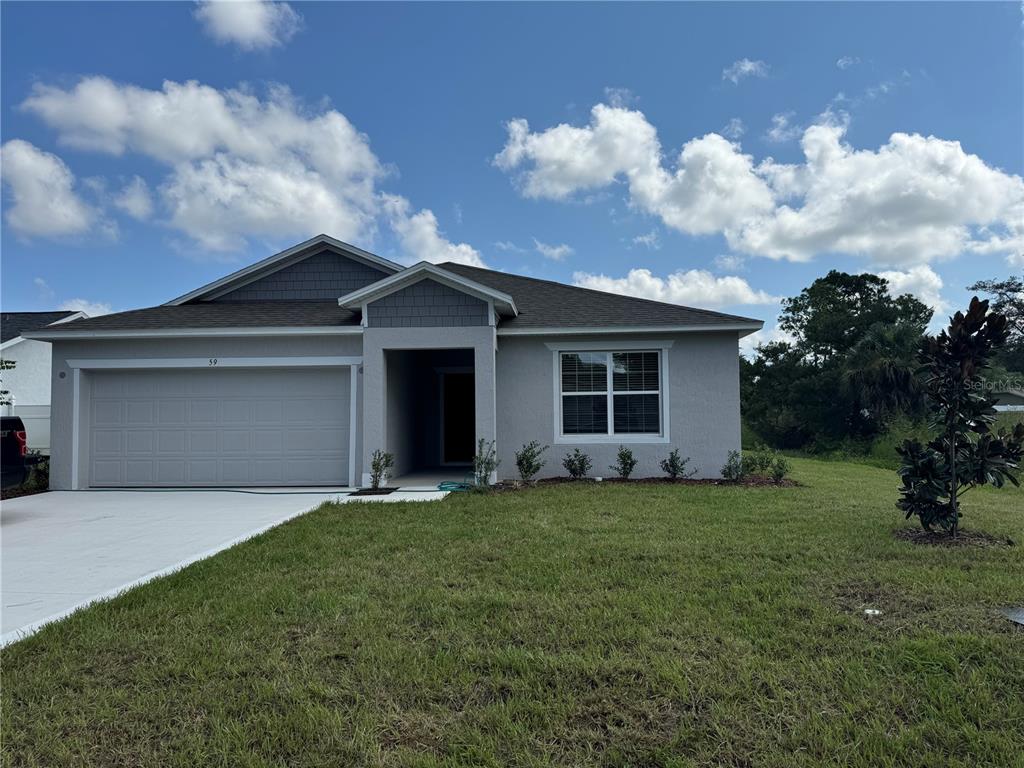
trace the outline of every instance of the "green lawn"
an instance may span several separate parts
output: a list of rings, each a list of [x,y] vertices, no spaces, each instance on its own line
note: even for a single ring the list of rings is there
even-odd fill
[[[795,460],[796,488],[565,486],[488,496],[458,495],[440,503],[329,505],[234,549],[66,620],[2,652],[2,752],[5,765],[200,766],[492,765],[997,766],[1024,765],[1024,630],[999,616],[1000,607],[1024,604],[1024,490],[969,492],[964,526],[1015,538],[1017,547],[939,548],[897,542],[894,473],[861,465]],[[864,617],[866,605],[884,611],[877,620]]]

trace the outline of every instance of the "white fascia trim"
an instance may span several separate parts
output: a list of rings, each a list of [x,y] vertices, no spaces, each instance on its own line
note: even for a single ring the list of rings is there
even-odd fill
[[[328,246],[348,256],[393,273],[401,271],[402,266],[364,250],[326,235],[321,234],[217,280],[203,286],[166,303],[165,306],[181,305],[197,298],[203,297],[229,285],[234,289],[235,283],[249,276],[263,276],[262,271],[276,264],[287,260],[317,246]]]
[[[208,328],[97,330],[36,331],[23,337],[46,341],[54,341],[80,339],[178,338],[233,337],[258,336],[305,336],[328,335],[357,335],[363,332],[362,326],[310,326],[262,327],[257,326],[240,328]]]
[[[545,336],[659,333],[719,332],[736,331],[742,337],[760,330],[763,326],[762,320],[749,323],[744,323],[662,326],[596,326],[587,328],[573,327],[506,328],[498,327],[497,334],[504,336]]]
[[[66,361],[67,366],[76,371],[82,369],[155,369],[178,368],[218,368],[309,367],[334,367],[360,365],[363,358],[356,356],[295,356],[293,357],[245,357],[223,358],[214,357],[194,358],[152,358],[70,359]]]
[[[339,306],[347,308],[355,308],[406,287],[429,277],[456,290],[467,293],[487,302],[495,302],[514,316],[519,314],[513,298],[509,295],[445,270],[429,262],[420,262],[413,266],[341,297],[338,301]]]
[[[18,336],[3,342],[0,346],[0,351],[8,349],[26,340],[26,337],[22,336]]]

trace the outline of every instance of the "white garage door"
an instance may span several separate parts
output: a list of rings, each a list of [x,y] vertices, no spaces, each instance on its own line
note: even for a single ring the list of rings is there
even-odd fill
[[[317,369],[278,369],[102,371],[91,372],[88,439],[90,486],[278,486],[347,484],[349,437],[349,373],[347,368]]]

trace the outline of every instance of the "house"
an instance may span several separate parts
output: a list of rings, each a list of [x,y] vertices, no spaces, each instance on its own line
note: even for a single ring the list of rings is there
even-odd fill
[[[551,445],[543,475],[562,475],[561,456],[577,446],[592,456],[595,474],[607,474],[620,443],[635,451],[638,476],[660,474],[659,461],[677,447],[702,477],[717,476],[730,451],[740,448],[738,339],[763,327],[759,320],[596,291],[454,263],[402,266],[323,234],[156,307],[78,320],[31,334],[53,344],[52,489],[131,486],[244,486],[367,485],[372,452],[380,448],[395,455],[394,477],[441,467],[461,478],[479,440],[496,441],[500,478],[515,477],[514,451],[533,439]]]
[[[3,414],[20,416],[25,424],[28,448],[46,454],[50,451],[51,344],[44,342],[25,338],[24,333],[37,330],[53,324],[86,317],[85,313],[74,311],[54,311],[50,312],[9,312],[0,314],[0,359],[16,363],[14,367],[0,373],[0,389],[7,390],[9,402],[2,407]]]
[[[1008,387],[996,390],[991,393],[996,400],[995,407],[995,411],[1015,412],[1020,411],[1024,411],[1024,389]]]

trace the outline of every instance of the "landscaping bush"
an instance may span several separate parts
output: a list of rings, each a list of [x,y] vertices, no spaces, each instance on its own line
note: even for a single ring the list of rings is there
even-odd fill
[[[628,479],[634,470],[637,462],[631,450],[621,444],[618,449],[617,456],[615,463],[608,468],[615,472],[622,479]]]
[[[585,478],[592,468],[592,462],[589,456],[578,448],[571,453],[567,453],[562,462],[563,466],[573,480],[577,480]]]
[[[690,461],[690,457],[681,458],[678,449],[673,449],[667,458],[660,461],[660,466],[663,472],[673,480],[691,477],[696,474],[696,470],[687,472],[686,467]]]
[[[996,420],[995,399],[983,389],[993,355],[1005,346],[1011,335],[1006,316],[989,311],[989,303],[974,296],[966,313],[958,312],[951,318],[949,326],[936,336],[927,338],[920,355],[931,422],[936,435],[926,442],[909,438],[897,449],[902,460],[898,471],[902,484],[898,506],[908,518],[916,515],[925,531],[938,527],[955,537],[959,528],[961,495],[972,488],[988,484],[1000,489],[1007,483],[1019,485],[1018,475],[1024,455],[1024,424],[1018,423],[1011,429],[992,430]]]
[[[777,483],[781,483],[790,470],[790,465],[787,459],[776,451],[762,444],[741,458],[741,477],[751,477],[768,478]]]
[[[741,455],[739,451],[730,451],[726,462],[721,471],[722,478],[728,481],[740,481],[744,476],[744,464]]]
[[[515,455],[516,466],[523,481],[527,483],[531,482],[533,477],[537,475],[545,463],[540,457],[542,453],[548,449],[548,445],[541,446],[539,442],[535,440],[529,443],[524,445]]]
[[[500,463],[496,456],[495,441],[486,442],[482,437],[478,443],[478,449],[473,458],[473,466],[476,486],[483,488],[490,486],[490,477],[496,470]]]
[[[371,459],[371,488],[378,489],[382,481],[386,479],[394,465],[394,458],[393,454],[378,449],[373,452]]]

